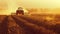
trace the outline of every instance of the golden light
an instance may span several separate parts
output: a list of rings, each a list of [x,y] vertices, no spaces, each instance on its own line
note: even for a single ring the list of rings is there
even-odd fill
[[[49,16],[48,15],[45,19],[48,21],[50,21],[54,20],[54,18]]]
[[[17,8],[21,6],[21,7],[25,7],[24,10],[26,11],[24,12],[29,12],[27,11],[26,10],[25,8],[28,8],[28,9],[31,8],[50,8],[52,10],[45,12],[47,13],[56,14],[60,14],[60,9],[58,11],[58,8],[60,8],[60,4],[60,0],[0,0],[0,14],[5,14],[10,15],[13,11],[15,13],[17,9]],[[55,8],[56,8],[56,9],[55,10]],[[40,12],[40,11],[39,10],[39,12]]]
[[[9,12],[5,12],[9,14],[7,15],[11,15],[11,13],[16,13],[16,10],[19,8],[17,7],[22,7],[25,13],[26,12],[28,11],[23,7],[20,5],[19,6],[19,2],[16,0],[7,0],[8,5],[8,9],[6,10]],[[21,0],[19,0],[19,1],[20,1]]]

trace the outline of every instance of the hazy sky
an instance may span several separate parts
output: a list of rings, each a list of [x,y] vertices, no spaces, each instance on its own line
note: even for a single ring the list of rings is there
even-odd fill
[[[16,12],[14,11],[20,6],[27,8],[60,8],[60,0],[0,0],[0,14],[5,14],[3,13],[8,14],[12,12]],[[6,12],[6,10],[7,10],[7,11]],[[52,11],[51,10],[51,12],[52,12]]]
[[[32,7],[35,8],[60,8],[60,0],[21,0],[20,2],[20,6],[21,5],[25,7],[32,8]],[[19,0],[18,1],[19,3]]]

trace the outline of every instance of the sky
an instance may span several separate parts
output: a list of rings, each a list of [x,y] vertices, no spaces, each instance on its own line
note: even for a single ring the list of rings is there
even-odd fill
[[[30,8],[60,8],[60,0],[22,0],[20,1],[21,3],[20,4],[25,7]],[[19,3],[19,0],[18,1]]]
[[[11,14],[11,12],[16,12],[17,8],[21,6],[21,7],[26,8],[52,8],[50,9],[55,8],[60,8],[60,0],[0,0],[0,14]],[[52,12],[51,10],[50,12]],[[56,14],[56,11],[55,12]],[[60,12],[59,11],[59,13],[60,13]]]

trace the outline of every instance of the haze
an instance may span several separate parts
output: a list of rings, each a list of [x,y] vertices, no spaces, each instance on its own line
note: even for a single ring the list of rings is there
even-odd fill
[[[54,11],[48,11],[47,13],[50,12],[51,13],[55,13],[55,14],[60,13],[60,10],[56,11],[55,11],[57,9],[54,8],[60,8],[60,0],[0,0],[0,14],[11,14],[11,13],[16,11],[17,8],[21,6],[21,7],[28,8],[28,9],[31,8],[46,8],[55,9]],[[58,13],[56,13],[56,12],[57,12]]]

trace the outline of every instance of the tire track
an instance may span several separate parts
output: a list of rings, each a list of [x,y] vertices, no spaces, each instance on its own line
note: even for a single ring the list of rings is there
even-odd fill
[[[46,24],[48,23],[50,23],[46,21],[46,20],[42,22],[38,21],[26,16],[18,16],[18,17],[23,19],[33,24],[35,24],[39,26],[41,26],[49,30],[51,30],[59,34],[60,34],[60,30],[59,27],[60,29],[60,24],[52,25]],[[59,26],[58,27],[58,25],[59,25]]]
[[[18,16],[18,17],[23,19],[33,24],[37,24],[35,25],[46,27],[44,28],[48,29],[52,30],[51,26],[52,27],[55,25],[48,25],[46,22],[48,21],[43,21],[43,22],[36,20],[33,19],[29,17],[25,16]],[[16,16],[17,16],[17,15],[16,14]]]
[[[35,24],[39,26],[46,26],[44,24],[48,25],[44,22],[44,23],[40,21],[36,20],[26,16],[18,16],[18,17],[23,19],[33,24]],[[16,16],[17,16],[17,15],[16,14]]]
[[[8,26],[9,34],[24,34],[24,32],[23,28],[19,27],[18,23],[17,25],[14,19],[10,16],[9,15],[8,22],[9,22]]]
[[[35,24],[29,23],[30,22],[25,20],[21,18],[20,18],[17,16],[12,16],[12,17],[16,22],[17,24],[23,28],[26,32],[26,34],[56,34],[56,33],[52,31],[40,26],[40,27]]]

